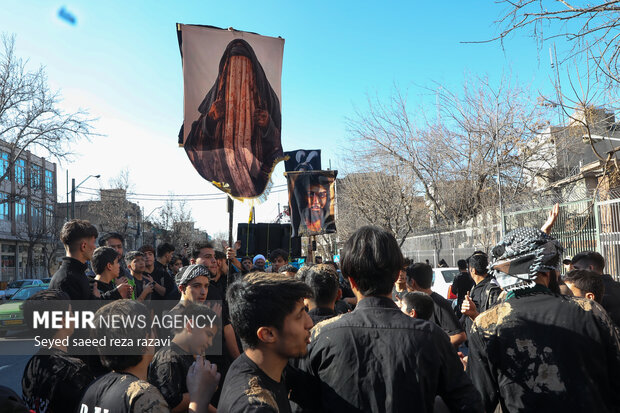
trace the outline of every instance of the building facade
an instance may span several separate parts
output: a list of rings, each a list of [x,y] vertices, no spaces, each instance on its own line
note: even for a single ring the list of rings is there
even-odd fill
[[[11,163],[12,151],[8,145],[0,142],[0,176],[4,177],[0,182],[0,282],[7,282],[15,279],[48,277],[56,262],[55,252],[58,241],[58,232],[56,223],[57,175],[57,165],[28,151],[24,151]]]

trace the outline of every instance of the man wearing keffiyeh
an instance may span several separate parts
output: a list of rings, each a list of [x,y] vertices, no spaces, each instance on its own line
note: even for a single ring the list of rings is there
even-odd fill
[[[582,298],[562,296],[557,291],[557,271],[560,265],[563,248],[554,238],[534,228],[519,228],[509,233],[492,251],[491,271],[507,294],[505,300],[477,317],[474,323],[469,337],[470,351],[468,370],[473,382],[481,394],[487,412],[493,412],[499,402],[504,413],[545,411],[579,412],[592,411],[603,412],[620,411],[620,339],[609,317],[597,303]]]

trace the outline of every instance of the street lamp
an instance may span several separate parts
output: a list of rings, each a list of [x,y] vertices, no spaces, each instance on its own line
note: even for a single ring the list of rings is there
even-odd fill
[[[75,193],[77,189],[89,179],[89,178],[94,177],[98,179],[102,175],[90,175],[86,178],[76,186],[75,183],[75,178],[72,178],[71,200],[71,219],[75,219]]]
[[[583,143],[588,144],[592,141],[594,143],[605,140],[616,141],[620,141],[620,138],[614,138],[605,136],[597,135],[591,134],[593,135],[583,135],[582,138]]]

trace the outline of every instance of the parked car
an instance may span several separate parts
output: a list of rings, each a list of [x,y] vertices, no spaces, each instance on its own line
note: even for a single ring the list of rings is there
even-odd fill
[[[43,280],[37,279],[20,279],[22,280],[17,280],[10,282],[5,291],[5,298],[11,298],[17,291],[23,287],[30,286],[39,286],[44,284]]]
[[[431,289],[435,292],[439,294],[444,298],[452,300],[457,298],[455,294],[452,293],[451,288],[454,279],[459,273],[459,269],[456,267],[440,267],[433,269],[433,283]]]
[[[25,330],[27,326],[24,322],[22,307],[23,302],[39,291],[43,290],[48,288],[49,284],[43,284],[39,285],[34,285],[26,286],[20,289],[8,300],[3,304],[0,305],[0,337],[4,336],[8,332],[21,331]]]

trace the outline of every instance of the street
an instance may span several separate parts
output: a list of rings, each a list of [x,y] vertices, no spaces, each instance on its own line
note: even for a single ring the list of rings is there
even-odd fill
[[[15,391],[17,394],[21,395],[21,379],[26,365],[31,356],[29,355],[0,355],[0,385],[8,387]],[[36,352],[34,344],[34,340],[29,340],[21,338],[0,338],[0,347],[4,352],[8,352],[8,350],[4,350],[13,347],[19,347],[22,354],[23,352],[23,348],[27,347],[32,349],[33,354]]]

